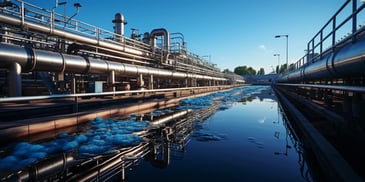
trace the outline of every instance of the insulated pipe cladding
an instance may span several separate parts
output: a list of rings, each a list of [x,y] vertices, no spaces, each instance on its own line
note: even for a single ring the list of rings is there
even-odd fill
[[[295,83],[303,81],[313,81],[318,80],[339,78],[352,77],[365,77],[365,37],[363,37],[355,42],[352,42],[348,44],[336,51],[323,56],[323,58],[315,62],[305,65],[294,71],[284,75],[278,78],[277,82],[284,82]]]
[[[4,44],[0,44],[0,66],[10,68],[10,65],[15,63],[20,65],[23,72],[30,71],[39,71],[60,72],[80,74],[88,74],[105,75],[114,70],[116,76],[127,76],[148,75],[153,75],[154,77],[173,78],[186,78],[190,77],[199,79],[223,81],[228,79],[221,77],[216,77],[194,74],[190,74],[182,72],[176,72],[172,70],[160,69],[136,65],[133,65],[97,59],[84,57],[76,55],[72,55],[29,48],[25,47],[21,47]]]

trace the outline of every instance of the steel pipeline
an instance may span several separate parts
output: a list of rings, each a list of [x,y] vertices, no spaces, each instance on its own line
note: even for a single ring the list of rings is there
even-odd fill
[[[312,81],[319,80],[336,78],[355,77],[361,77],[365,76],[365,36],[364,36],[355,42],[351,42],[337,50],[326,55],[321,59],[317,61],[312,63],[308,63],[300,68],[286,74],[278,78],[277,82],[282,82],[295,83],[303,81]]]
[[[18,63],[21,67],[23,71],[39,71],[60,72],[80,74],[88,74],[105,75],[114,70],[116,76],[137,76],[141,74],[144,75],[152,75],[156,77],[167,78],[194,78],[206,80],[212,80],[223,81],[227,80],[226,78],[180,72],[177,72],[172,70],[160,69],[149,67],[114,62],[98,59],[84,57],[76,55],[72,55],[35,49],[25,47],[21,47],[4,44],[0,44],[0,66],[8,66],[14,63]]]

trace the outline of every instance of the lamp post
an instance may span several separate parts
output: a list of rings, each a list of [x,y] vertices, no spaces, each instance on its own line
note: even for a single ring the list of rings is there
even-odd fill
[[[275,54],[273,55],[278,57],[278,68],[276,72],[277,72],[278,75],[280,71],[280,54]]]
[[[287,71],[288,67],[288,35],[276,35],[275,38],[286,37],[286,64],[285,71]]]

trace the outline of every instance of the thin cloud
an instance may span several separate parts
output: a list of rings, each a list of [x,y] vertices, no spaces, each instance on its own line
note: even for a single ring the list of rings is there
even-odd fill
[[[263,45],[259,45],[258,48],[262,50],[266,53],[268,53],[272,54],[274,51],[270,49],[268,49],[265,45],[261,44]]]

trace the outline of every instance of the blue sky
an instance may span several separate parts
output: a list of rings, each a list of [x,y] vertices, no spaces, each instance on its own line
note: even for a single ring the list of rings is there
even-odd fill
[[[101,1],[93,0],[65,0],[67,3],[66,10],[68,16],[72,16],[76,10],[72,5],[78,1],[82,6],[76,18],[87,23],[113,31],[112,19],[117,12],[123,14],[128,23],[125,27],[125,35],[130,37],[130,28],[137,28],[140,33],[149,32],[156,28],[166,28],[170,33],[179,32],[184,35],[188,50],[201,56],[210,55],[212,61],[222,70],[227,68],[233,71],[235,67],[247,65],[257,70],[263,67],[268,74],[278,63],[278,58],[272,54],[280,54],[280,62],[285,63],[286,43],[285,38],[273,38],[279,34],[289,34],[289,63],[294,63],[305,54],[307,43],[340,7],[345,2],[341,0],[105,0]],[[47,8],[54,7],[55,1],[50,0],[45,1],[35,0],[28,0],[28,2]],[[63,14],[63,7],[59,6],[56,11]]]

